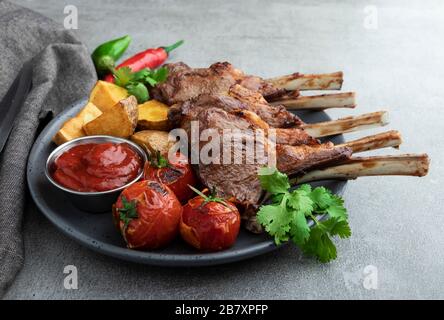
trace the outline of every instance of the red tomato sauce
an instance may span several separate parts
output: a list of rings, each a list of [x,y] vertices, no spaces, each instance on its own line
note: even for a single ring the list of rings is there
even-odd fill
[[[128,144],[104,143],[97,144],[92,143],[75,146],[61,154],[54,163],[53,172],[52,176],[55,181],[61,185],[69,189],[82,192],[95,192],[111,190],[122,186],[135,179],[140,172],[142,165],[142,158]]]

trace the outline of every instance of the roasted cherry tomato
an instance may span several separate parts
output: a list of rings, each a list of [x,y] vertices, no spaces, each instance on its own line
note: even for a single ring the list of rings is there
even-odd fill
[[[237,208],[230,202],[217,198],[213,195],[208,196],[198,192],[200,195],[192,199],[184,206],[180,226],[180,232],[183,239],[192,246],[203,251],[218,251],[228,248],[233,245],[238,235],[240,226],[240,215]]]
[[[144,169],[144,179],[158,181],[166,185],[174,192],[181,203],[184,203],[193,196],[193,192],[187,185],[196,185],[197,180],[193,171],[188,161],[187,157],[179,152],[176,155],[175,159],[169,160],[158,152],[149,159],[151,160],[146,162]]]
[[[157,181],[141,181],[131,185],[122,192],[113,208],[113,216],[116,224],[127,244],[128,248],[141,249],[153,249],[165,246],[174,239],[178,233],[182,207],[179,201],[175,195],[168,187]]]

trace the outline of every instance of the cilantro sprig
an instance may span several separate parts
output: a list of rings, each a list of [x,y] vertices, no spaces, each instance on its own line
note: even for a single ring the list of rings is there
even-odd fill
[[[137,204],[135,200],[129,201],[127,200],[125,196],[121,196],[123,197],[121,198],[123,207],[117,209],[119,213],[119,217],[122,222],[124,222],[124,229],[126,229],[131,221],[138,218],[137,209]]]
[[[302,250],[304,254],[316,257],[321,262],[328,262],[337,258],[337,251],[332,239],[334,237],[347,238],[351,236],[351,231],[347,220],[348,216],[343,199],[324,187],[317,187],[313,189],[310,185],[304,184],[291,191],[288,176],[273,168],[262,168],[259,173],[259,177],[262,188],[270,194],[271,204],[261,206],[256,219],[274,239],[277,245],[290,240]],[[317,217],[321,214],[325,214],[326,218],[321,221]],[[314,225],[311,229],[308,220],[314,221]]]
[[[136,72],[134,72],[128,67],[124,67],[112,70],[116,85],[127,89],[128,93],[135,96],[139,104],[145,102],[150,99],[148,88],[153,87],[158,84],[163,82],[167,79],[168,73],[168,68],[163,67],[153,70],[146,68]]]

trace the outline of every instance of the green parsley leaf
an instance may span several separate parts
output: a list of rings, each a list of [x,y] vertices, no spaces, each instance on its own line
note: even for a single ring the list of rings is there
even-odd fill
[[[157,69],[156,69],[151,77],[152,78],[159,83],[165,82],[168,76],[168,70],[166,67],[162,67]]]
[[[328,262],[336,258],[337,252],[331,237],[349,238],[351,234],[350,226],[347,221],[348,218],[343,199],[333,194],[323,186],[312,189],[311,185],[305,184],[293,190],[289,190],[290,186],[288,176],[274,169],[264,168],[259,171],[259,178],[262,188],[270,193],[271,204],[261,206],[257,214],[257,220],[274,239],[276,244],[278,245],[291,239],[293,243],[300,247],[304,254],[314,256],[321,262]],[[310,229],[307,218],[314,220],[314,226]],[[322,214],[326,216],[326,220],[320,221],[316,217]]]
[[[134,81],[143,82],[145,78],[150,76],[152,73],[153,72],[149,69],[146,68],[139,71],[133,73],[132,80]]]
[[[325,263],[335,259],[337,256],[337,251],[335,246],[322,226],[323,225],[317,225],[311,229],[310,236],[306,242],[306,243],[301,246],[301,248],[304,254],[317,257],[319,261]]]
[[[159,150],[155,150],[157,151],[153,154],[150,153],[148,156],[151,167],[152,166],[159,169],[169,167],[170,165],[168,158],[162,155]]]
[[[299,246],[303,245],[310,235],[310,231],[311,231],[304,213],[300,211],[294,211],[293,214],[292,219],[290,223],[290,233],[291,239],[295,244]]]
[[[134,78],[133,76],[134,81],[139,81],[143,83],[148,86],[154,87],[156,85],[165,81],[166,81],[168,74],[168,70],[166,67],[162,67],[155,70],[151,70],[146,68],[142,70],[135,73],[134,74]]]
[[[266,227],[265,229],[270,235],[274,237],[275,243],[278,245],[284,242],[288,241],[289,237],[290,227],[290,223],[293,216],[289,215],[285,207],[281,205],[268,205],[261,207],[257,214],[257,221]],[[284,199],[284,204],[286,201]]]
[[[317,187],[311,192],[310,197],[312,198],[313,202],[317,204],[317,208],[320,210],[324,210],[330,205],[331,201],[331,194],[329,190],[328,190],[324,187]]]
[[[121,68],[112,70],[115,80],[115,84],[119,86],[127,89],[130,95],[134,95],[137,99],[138,103],[143,103],[150,99],[148,87],[153,87],[158,84],[165,81],[167,78],[168,72],[168,68],[162,67],[154,71],[147,68],[141,70],[133,73],[130,67],[123,67]]]
[[[119,216],[120,220],[124,222],[124,228],[126,229],[129,223],[134,219],[138,218],[137,209],[137,202],[134,200],[128,202],[125,196],[122,196],[121,201],[122,199],[122,202],[123,208],[118,208]]]
[[[280,193],[278,194],[271,194],[270,199],[271,201],[269,202],[274,203],[279,203],[281,202],[283,197],[284,197],[285,193]]]
[[[144,78],[144,80],[146,83],[152,87],[153,87],[159,83],[154,79],[148,76],[149,77]]]
[[[339,219],[342,220],[346,220],[348,217],[346,209],[344,206],[344,200],[339,197],[335,195],[332,195],[330,204],[328,208],[325,209],[328,213],[330,217],[334,217]]]
[[[302,184],[304,185],[299,186],[299,188],[297,189],[302,190],[308,193],[309,194],[311,194],[312,190],[312,189],[311,185],[307,184]]]
[[[330,218],[322,223],[331,236],[335,236],[336,235],[340,237],[341,238],[347,238],[351,236],[351,230],[349,225],[347,221],[338,219],[339,218]]]
[[[330,237],[337,235],[341,238],[347,238],[351,236],[351,231],[347,221],[336,218],[331,218],[325,221],[320,222],[311,230],[310,237],[306,243],[301,246],[301,248],[305,254],[315,256],[322,262],[329,262],[337,257],[337,250]]]
[[[160,155],[158,159],[158,166],[161,168],[168,167],[169,165],[168,159]]]
[[[115,79],[115,84],[121,87],[127,88],[125,87],[130,84],[130,83],[133,79],[133,74],[130,67],[123,67],[116,70],[113,70],[113,74]]]
[[[259,178],[262,188],[267,191],[275,194],[282,193],[286,193],[290,187],[289,179],[287,175],[280,172],[275,168],[270,168],[264,167],[259,170]]]
[[[312,213],[314,209],[314,202],[311,198],[310,196],[310,192],[308,192],[306,188],[299,188],[290,193],[289,199],[289,203],[290,207],[295,210],[303,213],[305,215],[304,216]]]

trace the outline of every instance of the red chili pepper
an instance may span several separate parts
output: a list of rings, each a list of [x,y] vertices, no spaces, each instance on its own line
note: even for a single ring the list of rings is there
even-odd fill
[[[129,67],[134,72],[140,71],[145,68],[153,69],[163,64],[168,57],[169,53],[176,48],[183,44],[183,39],[170,46],[155,48],[151,48],[136,54],[123,62],[116,67],[117,70],[123,67]],[[112,74],[109,74],[105,76],[104,80],[108,82],[114,82],[114,78]]]

